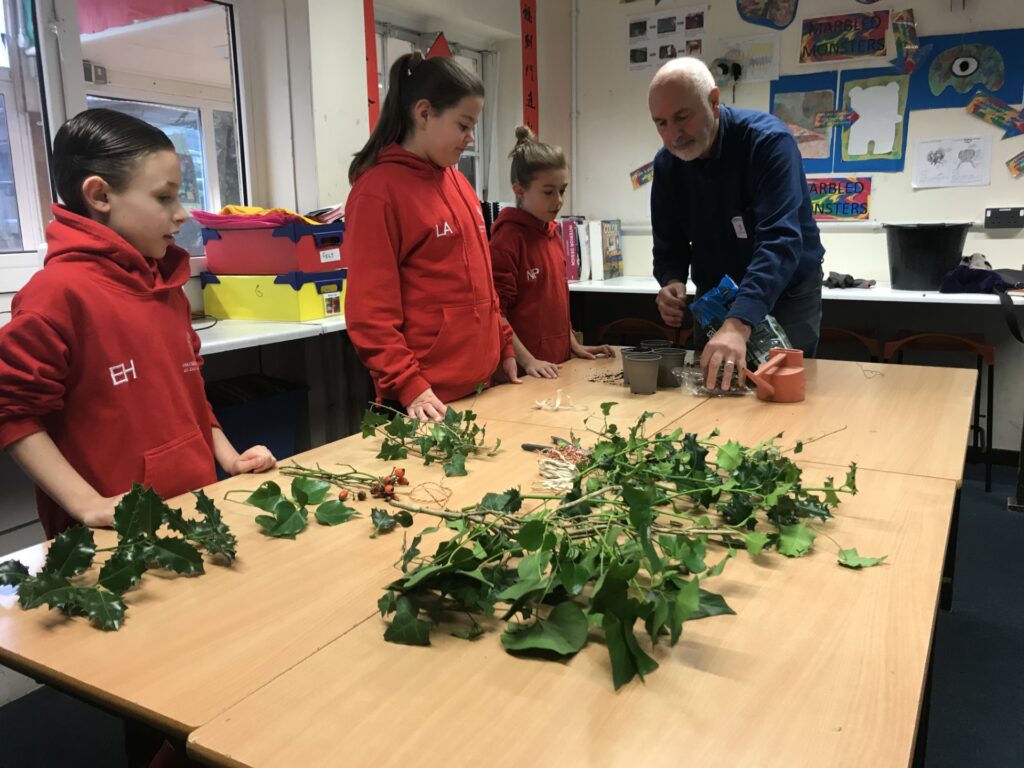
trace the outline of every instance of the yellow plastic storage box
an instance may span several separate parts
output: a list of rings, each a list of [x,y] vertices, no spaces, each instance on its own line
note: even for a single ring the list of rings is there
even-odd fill
[[[206,314],[216,318],[273,321],[304,321],[343,316],[347,268],[326,272],[292,272],[280,275],[216,275],[205,272],[200,275]]]

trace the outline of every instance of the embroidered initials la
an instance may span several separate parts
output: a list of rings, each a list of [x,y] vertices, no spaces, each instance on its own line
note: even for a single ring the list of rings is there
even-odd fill
[[[138,378],[135,368],[134,360],[130,359],[127,364],[123,363],[109,367],[109,372],[112,380],[113,386],[117,386],[127,383],[131,380]]]
[[[454,231],[448,222],[444,220],[443,225],[443,230],[442,228],[442,224],[436,224],[435,227],[436,235],[438,238],[446,236],[454,233]]]

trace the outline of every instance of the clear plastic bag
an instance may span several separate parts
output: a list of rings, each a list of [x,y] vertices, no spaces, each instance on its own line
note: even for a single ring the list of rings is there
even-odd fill
[[[755,390],[748,388],[745,384],[740,382],[737,373],[733,375],[732,388],[728,390],[720,389],[711,390],[707,388],[704,375],[698,362],[688,358],[684,366],[673,368],[672,373],[679,382],[683,393],[699,397],[732,397],[747,396],[755,394]]]

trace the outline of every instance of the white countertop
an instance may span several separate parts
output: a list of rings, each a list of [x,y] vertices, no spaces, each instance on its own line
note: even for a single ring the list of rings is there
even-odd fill
[[[271,322],[240,320],[220,320],[211,326],[212,319],[197,320],[193,322],[202,343],[200,352],[204,355],[318,336],[328,333],[345,330],[345,321],[342,317],[302,322]]]
[[[838,289],[822,287],[822,299],[885,302],[995,305],[1000,303],[996,294],[971,293],[940,293],[936,291],[914,291],[893,289],[888,283],[879,281],[874,287],[866,289],[858,288]],[[576,281],[568,283],[570,292],[593,293],[643,294],[656,295],[660,286],[653,277],[634,277],[611,278],[601,281]],[[1024,294],[1011,294],[1015,304],[1024,305]],[[692,295],[696,290],[692,282],[687,284],[687,292]]]

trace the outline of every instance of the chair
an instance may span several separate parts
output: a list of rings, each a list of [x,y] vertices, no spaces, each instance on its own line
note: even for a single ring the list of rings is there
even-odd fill
[[[966,352],[975,354],[978,374],[975,391],[971,425],[973,447],[978,450],[984,443],[985,469],[985,491],[991,491],[992,462],[992,436],[994,425],[994,384],[995,348],[981,340],[958,335],[938,333],[912,334],[884,344],[883,361],[902,363],[906,349],[952,353]],[[981,383],[983,376],[983,365],[987,367],[987,391],[985,417],[986,428],[980,426],[981,415],[980,410]]]
[[[823,353],[823,345],[834,345],[846,348],[850,347],[861,346],[867,354],[870,362],[878,362],[882,356],[882,344],[878,339],[868,336],[863,333],[840,327],[822,327],[820,333],[817,357],[824,357],[828,359],[834,359]],[[850,359],[845,356],[838,359]]]
[[[656,338],[669,340],[681,348],[692,335],[692,328],[673,328],[663,324],[643,318],[634,318],[621,318],[601,326],[597,331],[597,340],[601,343],[629,345],[637,345],[641,340]]]

